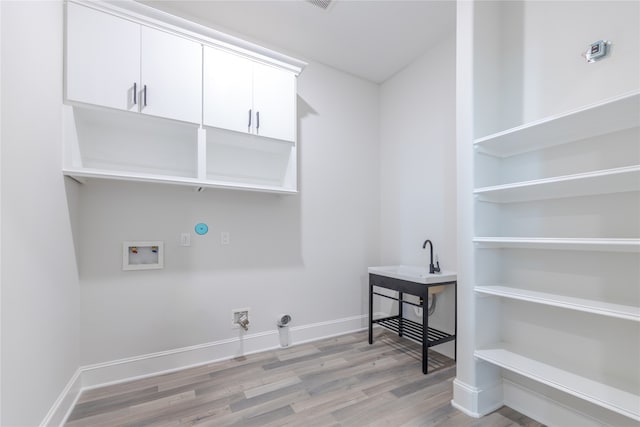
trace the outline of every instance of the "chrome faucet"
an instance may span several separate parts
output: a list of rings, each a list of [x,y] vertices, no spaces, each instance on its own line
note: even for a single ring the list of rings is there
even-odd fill
[[[423,249],[426,249],[427,242],[429,244],[430,248],[430,256],[429,273],[431,274],[438,273],[442,270],[440,270],[439,262],[436,258],[436,264],[434,267],[433,258],[433,246],[431,241],[430,240],[426,240],[423,245]]]

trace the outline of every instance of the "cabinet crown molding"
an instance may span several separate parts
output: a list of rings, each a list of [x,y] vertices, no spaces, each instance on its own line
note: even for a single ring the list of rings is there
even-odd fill
[[[67,3],[75,3],[108,13],[148,26],[169,32],[195,41],[202,44],[230,51],[263,63],[285,69],[299,75],[306,66],[307,62],[261,46],[208,27],[131,0],[66,0]]]

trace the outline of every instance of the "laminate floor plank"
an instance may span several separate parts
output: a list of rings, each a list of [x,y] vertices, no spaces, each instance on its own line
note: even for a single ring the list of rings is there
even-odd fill
[[[455,367],[450,367],[433,373],[432,375],[428,375],[424,377],[395,388],[389,391],[396,397],[399,398],[425,389],[430,386],[444,381],[455,376]]]
[[[219,365],[232,363],[237,364],[242,362],[236,362],[236,358],[226,361],[215,364],[211,364],[194,367],[157,375],[144,378],[133,381],[97,388],[93,388],[83,392],[78,401],[78,404],[88,400],[95,400],[106,397],[121,394],[126,391],[138,390],[149,387],[156,386],[160,387],[164,384],[179,380],[202,375],[208,375],[220,368]],[[271,354],[270,358],[275,359]],[[259,363],[257,360],[252,363]]]
[[[303,415],[306,418],[316,417],[320,415],[325,415],[342,408],[370,398],[361,391],[357,390],[341,390],[331,393],[327,393],[321,396],[314,396],[292,403],[292,407],[296,413]]]
[[[282,384],[286,382],[295,382],[299,381],[298,375],[291,371],[265,371],[260,369],[256,369],[241,375],[222,378],[218,378],[212,383],[208,384],[207,389],[215,391],[216,386],[224,386],[228,388],[239,389],[246,393],[249,390],[265,390],[270,386],[275,387],[275,384]]]
[[[326,350],[322,350],[320,355],[318,354],[309,354],[285,360],[280,360],[270,363],[264,364],[263,367],[266,370],[281,368],[290,369],[295,365],[299,365],[320,358],[325,359],[333,357],[336,354],[345,353],[353,348],[351,344],[345,344],[337,346],[332,346]]]
[[[214,426],[263,427],[347,427],[423,426],[458,427],[542,427],[539,423],[509,408],[502,408],[480,419],[471,418],[451,406],[453,381],[456,369],[454,360],[429,350],[429,375],[422,375],[421,348],[418,344],[398,337],[390,332],[376,328],[373,345],[368,344],[366,330],[292,347],[259,353],[90,390],[83,392],[66,423],[66,427],[164,427],[187,426],[210,427]]]
[[[123,425],[117,422],[121,419],[125,419],[130,416],[130,412],[129,408],[125,408],[115,411],[105,412],[91,416],[89,416],[66,421],[65,427],[98,427]]]
[[[277,355],[277,359],[281,361],[285,361],[291,359],[312,354],[318,354],[322,352],[316,347],[308,345],[299,349],[296,347],[291,347],[288,352],[280,353]]]
[[[378,426],[398,426],[415,417],[426,412],[434,412],[439,409],[452,408],[450,404],[450,384],[445,383],[441,383],[434,386],[430,387],[428,393],[417,393],[402,399],[403,411],[397,411],[394,405],[399,404],[390,399],[386,401],[374,410],[367,413],[357,419],[353,420],[352,425],[357,425],[357,423],[373,427]]]

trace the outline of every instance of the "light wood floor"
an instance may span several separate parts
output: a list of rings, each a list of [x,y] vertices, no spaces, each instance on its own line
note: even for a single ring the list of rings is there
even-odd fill
[[[87,391],[82,394],[67,423],[67,427],[93,426],[174,426],[178,425],[217,426],[385,426],[499,427],[516,426],[536,427],[540,424],[508,408],[503,408],[479,420],[464,415],[450,405],[455,368],[454,361],[434,352],[430,362],[429,375],[422,375],[419,346],[378,328],[374,333],[374,345],[368,345],[365,331],[283,349],[276,350],[163,375]]]

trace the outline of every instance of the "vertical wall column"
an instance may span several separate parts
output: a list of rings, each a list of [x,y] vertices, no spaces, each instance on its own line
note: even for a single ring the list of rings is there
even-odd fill
[[[457,376],[454,382],[454,397],[452,401],[453,406],[471,416],[479,417],[494,410],[502,405],[502,384],[498,371],[483,362],[474,360],[473,353],[476,346],[476,331],[475,324],[476,310],[475,297],[473,289],[475,268],[473,240],[474,232],[474,202],[472,194],[474,185],[473,136],[474,44],[474,1],[457,1],[456,75],[456,109],[457,179],[457,200],[458,220],[457,224],[458,298],[458,317]]]

